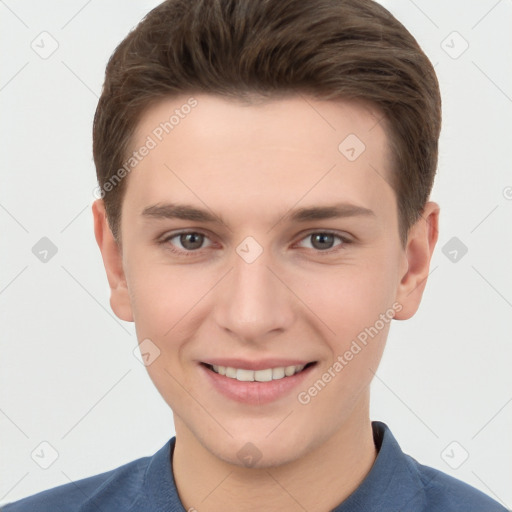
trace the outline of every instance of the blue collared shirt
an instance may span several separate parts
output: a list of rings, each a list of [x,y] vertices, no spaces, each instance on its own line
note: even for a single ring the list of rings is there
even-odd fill
[[[411,457],[403,453],[388,427],[383,422],[372,422],[374,437],[378,455],[369,473],[356,490],[332,512],[507,512],[503,506],[473,487],[430,467],[421,465]],[[176,438],[174,437],[152,456],[138,459],[113,470],[44,491],[4,506],[0,512],[186,512],[178,496],[172,469],[172,454]]]

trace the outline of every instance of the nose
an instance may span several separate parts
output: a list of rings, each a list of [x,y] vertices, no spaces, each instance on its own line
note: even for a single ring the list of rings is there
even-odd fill
[[[276,268],[267,252],[263,251],[261,255],[250,264],[236,253],[233,259],[233,266],[222,286],[218,288],[215,303],[215,319],[219,327],[238,339],[245,342],[254,343],[262,342],[289,329],[293,322],[297,304],[293,304],[293,295],[284,283],[285,281]]]

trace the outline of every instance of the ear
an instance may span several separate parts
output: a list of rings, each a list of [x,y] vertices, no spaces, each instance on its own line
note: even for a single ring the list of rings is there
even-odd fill
[[[429,273],[430,262],[438,237],[439,215],[440,209],[435,202],[427,202],[419,220],[410,228],[404,256],[404,265],[405,271],[402,275],[397,291],[397,300],[402,306],[402,310],[396,313],[394,318],[398,320],[405,320],[412,317],[416,312],[420,304]]]
[[[122,263],[122,252],[121,248],[114,238],[107,220],[104,203],[102,199],[98,199],[93,203],[92,208],[94,220],[94,227],[95,237],[101,252],[106,273],[111,292],[110,301],[110,305],[116,316],[125,321],[133,321],[133,317],[128,289]]]

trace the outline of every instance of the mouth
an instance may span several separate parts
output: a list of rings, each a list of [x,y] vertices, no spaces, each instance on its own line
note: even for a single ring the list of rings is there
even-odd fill
[[[319,361],[313,361],[306,363],[302,361],[283,361],[250,363],[246,361],[233,360],[229,363],[237,366],[226,366],[212,363],[228,362],[224,361],[201,362],[199,366],[205,379],[206,385],[224,398],[252,406],[261,406],[281,400],[290,400],[292,392],[305,385],[305,381],[317,365]],[[257,369],[246,368],[249,366],[257,367]]]
[[[218,375],[242,382],[268,382],[275,381],[292,377],[306,370],[312,366],[316,365],[316,360],[305,364],[273,367],[257,370],[246,369],[205,363],[201,363],[204,367]]]

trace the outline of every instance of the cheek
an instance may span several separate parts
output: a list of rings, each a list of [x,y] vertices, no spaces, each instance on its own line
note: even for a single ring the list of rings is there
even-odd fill
[[[131,301],[134,314],[135,324],[145,328],[151,327],[152,334],[161,337],[181,318],[189,311],[205,292],[207,279],[205,279],[204,273],[198,272],[184,266],[172,266],[159,263],[145,261],[141,259],[139,264],[130,269],[129,276],[129,285]]]
[[[188,266],[172,266],[154,262],[146,265],[141,264],[131,274],[130,292],[136,332],[139,343],[146,339],[150,340],[158,347],[159,357],[147,369],[153,380],[163,379],[168,384],[169,376],[165,372],[164,367],[174,374],[181,373],[181,367],[188,362],[188,350],[211,310],[211,298],[208,294],[218,279],[218,274],[209,270],[200,271],[198,267]]]
[[[169,406],[178,410],[187,407],[187,397],[183,393],[183,387],[188,389],[191,385],[182,369],[187,349],[194,334],[194,329],[201,321],[198,315],[204,314],[200,300],[207,290],[207,279],[205,275],[184,267],[166,265],[154,262],[148,263],[139,258],[137,267],[130,270],[130,293],[137,337],[139,343],[149,339],[150,354],[155,359],[145,367],[155,386]]]
[[[343,344],[349,338],[355,337],[361,330],[375,323],[381,313],[385,313],[393,304],[393,281],[390,277],[392,274],[386,266],[378,263],[366,265],[359,264],[341,265],[337,270],[333,267],[312,276],[308,275],[297,281],[297,289],[301,290],[301,297],[314,313],[330,328],[331,334]]]
[[[348,402],[355,403],[370,383],[381,359],[392,318],[394,314],[393,273],[385,259],[377,259],[364,265],[356,264],[339,268],[336,272],[331,271],[329,276],[317,276],[315,291],[310,293],[308,302],[313,310],[329,328],[324,333],[329,356],[324,369],[328,374],[324,378],[330,382],[325,398],[332,393],[332,398],[339,406],[337,413],[351,409]],[[318,405],[329,402],[321,400]]]
[[[343,273],[338,273],[335,279],[324,283],[322,294],[318,293],[317,300],[311,299],[316,305],[315,313],[327,324],[332,332],[325,332],[325,339],[330,354],[324,365],[322,381],[329,383],[323,400],[318,401],[318,407],[331,407],[334,402],[338,405],[328,414],[333,414],[333,422],[337,414],[346,414],[357,401],[368,387],[381,360],[392,319],[395,313],[393,296],[389,278],[382,267],[374,267],[365,271],[355,267]],[[320,389],[324,385],[319,383]]]

